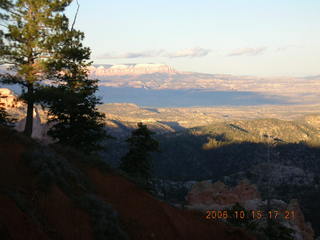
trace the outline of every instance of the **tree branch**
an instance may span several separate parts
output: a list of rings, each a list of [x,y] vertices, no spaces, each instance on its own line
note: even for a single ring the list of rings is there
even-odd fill
[[[79,0],[76,0],[77,6],[77,10],[72,24],[71,31],[74,29],[74,26],[76,22],[78,15],[80,7],[80,5],[78,1]]]

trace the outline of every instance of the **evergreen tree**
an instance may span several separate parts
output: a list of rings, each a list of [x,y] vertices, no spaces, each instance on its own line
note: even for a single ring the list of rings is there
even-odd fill
[[[268,226],[263,229],[262,229],[267,237],[268,240],[279,240],[277,239],[286,240],[293,240],[295,239],[294,236],[295,231],[290,228],[283,225],[273,219],[271,219],[270,224],[269,222]]]
[[[9,1],[2,0],[0,7],[6,12],[0,16],[6,20],[4,36],[5,38],[1,47],[1,64],[5,63],[11,65],[10,70],[15,73],[2,76],[2,82],[21,85],[23,92],[23,97],[27,104],[27,110],[26,123],[24,133],[28,136],[32,136],[33,122],[33,112],[36,96],[36,91],[42,80],[47,80],[47,61],[51,59],[55,54],[54,50],[63,40],[65,31],[68,30],[68,18],[62,13],[65,9],[73,0],[16,0],[11,2],[11,7]]]
[[[0,26],[4,26],[5,22],[8,18],[7,11],[8,11],[11,6],[12,8],[11,2],[8,0],[0,0]],[[7,126],[11,127],[13,122],[13,119],[10,118],[9,115],[4,107],[0,105],[0,126]],[[2,29],[0,29],[0,48],[1,50],[4,46],[4,33]]]
[[[131,177],[140,185],[145,188],[150,188],[151,173],[151,169],[152,165],[149,153],[154,152],[159,150],[159,143],[154,139],[152,137],[153,132],[148,129],[147,126],[141,123],[138,123],[138,128],[132,132],[132,136],[127,139],[129,146],[129,152],[122,158],[120,168],[124,171]]]
[[[89,79],[88,74],[88,68],[91,64],[90,60],[90,49],[83,46],[82,42],[85,34],[72,28],[66,31],[64,37],[64,44],[58,46],[55,50],[54,58],[47,62],[47,69],[49,76],[55,83],[55,85],[44,87],[38,92],[43,104],[48,108],[49,123],[52,123],[52,126],[48,133],[52,137],[57,140],[58,143],[76,148],[89,153],[99,150],[103,141],[107,136],[104,127],[104,122],[105,116],[97,110],[96,106],[101,103],[95,94],[98,88],[97,81]]]

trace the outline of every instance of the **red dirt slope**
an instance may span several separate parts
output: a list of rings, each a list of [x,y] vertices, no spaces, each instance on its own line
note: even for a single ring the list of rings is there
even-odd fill
[[[133,239],[140,240],[145,240],[149,239],[158,240],[189,240],[199,239],[203,240],[210,239],[240,240],[241,239],[252,239],[241,230],[228,228],[224,225],[208,221],[190,211],[186,211],[174,208],[165,203],[155,199],[138,188],[133,184],[122,177],[113,174],[105,175],[96,169],[89,170],[89,175],[93,183],[96,185],[99,195],[108,202],[119,212],[121,220],[126,230]]]
[[[90,215],[82,209],[78,208],[65,192],[54,184],[47,193],[39,191],[36,185],[36,178],[23,160],[22,155],[30,146],[23,137],[16,139],[10,135],[11,131],[0,129],[0,240],[95,240],[93,227]],[[124,178],[114,174],[105,174],[95,168],[87,168],[86,173],[89,177],[96,190],[96,195],[112,205],[119,214],[123,230],[127,232],[132,240],[186,240],[202,239],[237,240],[254,239],[247,236],[243,231],[212,222],[208,222],[201,217],[191,212],[174,208],[163,202],[157,200]],[[19,193],[22,201],[12,196],[12,193]]]
[[[40,226],[31,221],[28,216],[19,209],[18,209],[16,205],[12,200],[5,196],[0,196],[0,238],[3,239],[26,240],[49,240],[48,236],[41,230]]]
[[[31,171],[25,164],[22,158],[23,152],[29,147],[28,144],[23,144],[24,140],[12,138],[6,135],[11,133],[5,129],[0,129],[0,224],[0,240],[36,240],[49,239],[53,240],[58,239],[73,240],[89,240],[94,239],[90,218],[87,213],[73,205],[73,203],[57,186],[53,186],[49,193],[43,193],[38,191],[36,185],[36,180]],[[17,192],[23,196],[24,200],[28,202],[28,211],[32,212],[35,216],[31,216],[19,209],[16,201],[8,197],[8,192],[12,193]]]

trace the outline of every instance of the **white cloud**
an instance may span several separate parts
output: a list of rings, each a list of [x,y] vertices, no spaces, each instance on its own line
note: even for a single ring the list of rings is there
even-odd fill
[[[276,48],[276,52],[280,52],[289,51],[287,50],[302,48],[302,46],[298,45],[287,45],[283,46]]]
[[[120,53],[122,54],[114,53],[107,53],[99,57],[99,58],[104,59],[127,59],[140,58],[144,58],[157,57],[161,56],[164,52],[163,50],[156,50],[158,51],[152,50],[147,50],[149,51],[132,52]]]
[[[172,52],[171,53],[164,50],[156,50],[140,51],[136,52],[116,53],[107,53],[99,57],[101,59],[123,59],[144,58],[160,57],[177,58],[186,58],[203,57],[207,55],[212,50],[200,48],[196,47],[198,48],[193,48],[181,50],[180,51]]]
[[[267,50],[267,47],[261,47],[257,48],[245,48],[237,49],[228,54],[227,56],[255,56],[259,55],[263,53]]]
[[[188,57],[192,58],[197,57],[203,57],[208,55],[211,51],[210,49],[205,49],[197,47],[195,48],[193,48],[181,50],[174,53],[170,53],[169,52],[168,57],[173,58],[181,58]]]

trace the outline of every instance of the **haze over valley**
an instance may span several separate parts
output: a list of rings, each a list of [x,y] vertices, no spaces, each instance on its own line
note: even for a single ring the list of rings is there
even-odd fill
[[[304,77],[300,78],[286,77],[281,77],[265,78],[250,76],[237,76],[225,74],[209,74],[177,71],[173,67],[163,64],[126,64],[122,65],[96,65],[90,68],[90,72],[91,76],[100,80],[100,94],[103,98],[104,103],[124,102],[133,103],[144,106],[165,107],[217,106],[222,105],[262,105],[266,104],[279,105],[306,104],[316,104],[320,96],[320,76]]]

